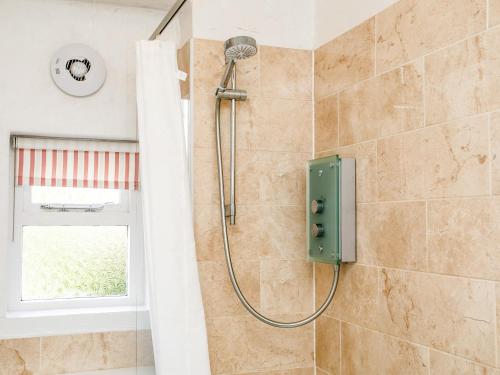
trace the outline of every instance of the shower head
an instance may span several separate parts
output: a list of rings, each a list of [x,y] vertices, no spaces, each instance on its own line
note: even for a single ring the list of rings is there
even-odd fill
[[[238,36],[229,39],[224,43],[225,51],[225,56],[227,60],[239,60],[249,58],[253,56],[257,53],[257,46],[256,41],[254,38],[247,36]]]

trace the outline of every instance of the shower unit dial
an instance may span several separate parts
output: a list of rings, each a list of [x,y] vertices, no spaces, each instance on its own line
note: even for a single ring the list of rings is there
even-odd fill
[[[319,223],[312,224],[311,229],[311,233],[314,238],[322,237],[324,233],[324,229],[323,224]]]
[[[341,262],[355,262],[355,159],[343,158],[335,155],[328,157],[309,161],[309,170],[307,182],[307,193],[308,211],[307,218],[309,259],[313,261],[337,264]]]
[[[322,212],[324,207],[324,203],[322,200],[318,199],[319,200],[314,199],[311,203],[311,211],[313,214],[317,214]]]

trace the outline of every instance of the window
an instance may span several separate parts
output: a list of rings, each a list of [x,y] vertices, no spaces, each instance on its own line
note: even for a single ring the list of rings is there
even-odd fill
[[[135,306],[143,294],[143,256],[139,248],[140,238],[138,216],[138,192],[121,190],[59,187],[17,186],[16,190],[14,246],[11,255],[12,264],[10,310],[15,311],[116,306]]]
[[[137,157],[133,153],[117,151],[60,151],[44,150],[40,148],[25,148],[25,155],[15,154],[25,158],[16,162],[13,240],[9,255],[9,312],[63,309],[133,307],[144,304],[144,265],[138,188]]]

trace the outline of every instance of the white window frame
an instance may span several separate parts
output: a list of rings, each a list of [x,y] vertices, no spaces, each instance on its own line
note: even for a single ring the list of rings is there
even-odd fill
[[[139,217],[140,209],[139,192],[122,190],[120,194],[120,204],[108,205],[95,212],[88,212],[74,211],[64,212],[45,210],[38,204],[31,203],[31,190],[29,186],[15,186],[14,226],[13,241],[10,247],[8,259],[9,270],[8,302],[7,307],[8,313],[31,312],[46,312],[52,310],[65,310],[135,308],[145,304],[145,287],[144,256],[142,240],[142,222]],[[104,297],[67,298],[44,300],[22,300],[22,228],[29,225],[40,226],[65,225],[83,226],[90,225],[124,225],[128,226],[129,239],[128,278],[127,282],[128,292],[126,296]]]

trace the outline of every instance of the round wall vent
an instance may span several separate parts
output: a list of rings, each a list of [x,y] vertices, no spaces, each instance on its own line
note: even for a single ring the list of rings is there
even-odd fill
[[[104,61],[98,52],[87,46],[82,44],[72,44],[64,47],[57,51],[52,60],[51,67],[51,71],[52,77],[56,85],[64,92],[70,95],[79,97],[91,95],[99,90],[105,81],[106,73]]]

